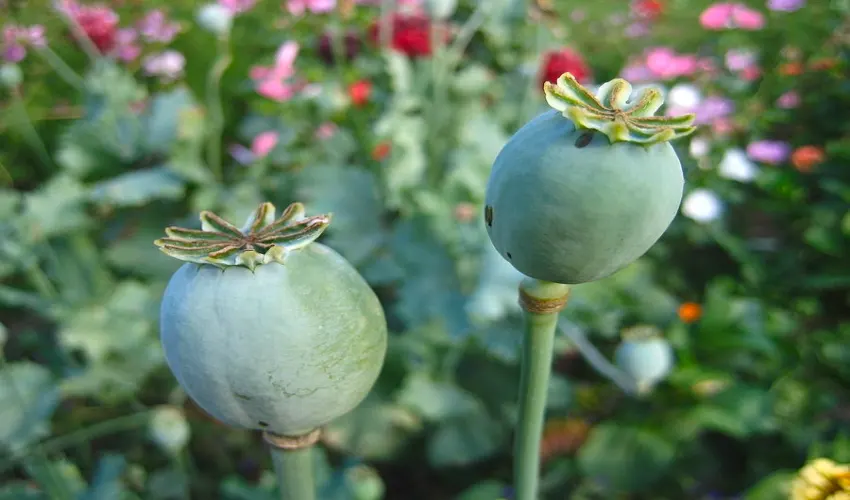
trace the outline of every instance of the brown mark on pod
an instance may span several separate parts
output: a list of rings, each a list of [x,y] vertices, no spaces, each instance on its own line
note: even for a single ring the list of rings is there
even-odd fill
[[[485,221],[488,227],[492,227],[493,217],[493,210],[492,206],[487,205],[489,206],[485,206],[485,210],[484,214],[485,216]]]
[[[585,132],[580,135],[575,142],[575,148],[583,148],[590,144],[593,138],[593,132]]]

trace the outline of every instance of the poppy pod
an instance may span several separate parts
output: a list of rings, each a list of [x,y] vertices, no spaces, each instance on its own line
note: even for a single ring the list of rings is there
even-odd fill
[[[276,219],[274,205],[264,202],[240,229],[210,212],[201,212],[202,229],[166,228],[167,237],[155,242],[164,253],[187,262],[172,275],[161,304],[161,339],[168,365],[187,394],[206,412],[228,425],[288,436],[304,435],[355,408],[371,389],[382,367],[387,344],[386,322],[381,305],[368,284],[346,260],[330,248],[315,242],[331,221],[328,215],[305,217],[303,205],[294,202]]]
[[[499,253],[518,270],[529,277],[556,283],[577,284],[604,278],[638,259],[659,239],[677,213],[683,195],[683,174],[678,156],[668,141],[692,133],[694,115],[674,117],[653,116],[663,103],[660,91],[649,88],[630,100],[632,86],[624,80],[618,79],[603,84],[595,95],[586,89],[568,72],[554,84],[544,84],[547,102],[552,108],[533,119],[514,134],[496,157],[487,185],[484,214],[488,235]]]

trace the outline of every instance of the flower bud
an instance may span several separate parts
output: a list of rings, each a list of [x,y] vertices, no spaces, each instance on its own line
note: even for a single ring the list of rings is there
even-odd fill
[[[673,366],[673,350],[667,340],[662,338],[656,328],[649,326],[638,326],[622,331],[622,341],[615,351],[615,363],[622,370],[635,379],[641,392],[646,392],[667,376]]]
[[[23,75],[18,65],[11,63],[0,65],[0,84],[8,88],[15,88],[23,81]]]
[[[196,19],[199,25],[208,31],[217,35],[225,35],[230,31],[233,17],[230,11],[222,5],[216,4],[206,4],[200,8],[197,14]]]
[[[165,451],[172,454],[178,453],[188,442],[190,435],[190,427],[182,411],[176,407],[170,406],[160,406],[154,413],[149,425],[149,433],[152,440]]]

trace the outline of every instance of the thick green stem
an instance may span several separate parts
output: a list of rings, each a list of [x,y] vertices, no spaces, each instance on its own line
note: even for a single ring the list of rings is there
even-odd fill
[[[514,447],[514,487],[516,500],[538,500],[540,459],[540,442],[543,430],[547,395],[553,355],[554,340],[558,319],[558,312],[562,309],[569,291],[569,286],[526,278],[520,286],[520,301],[526,316],[522,355],[519,401],[519,418]]]
[[[280,493],[281,500],[316,500],[316,486],[313,467],[313,447],[318,438],[318,431],[313,432],[299,437],[291,437],[275,436],[267,433],[265,436],[272,458]]]

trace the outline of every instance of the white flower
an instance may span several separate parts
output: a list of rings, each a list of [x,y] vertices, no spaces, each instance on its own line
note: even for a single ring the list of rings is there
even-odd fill
[[[694,158],[702,158],[706,156],[709,152],[711,147],[710,141],[706,138],[702,137],[696,137],[691,140],[689,147],[689,154]]]
[[[671,88],[666,97],[668,107],[682,108],[690,110],[696,108],[702,100],[702,95],[698,88],[692,84],[680,83]]]
[[[723,211],[723,205],[721,201],[713,191],[701,188],[697,188],[690,192],[683,201],[681,210],[683,215],[701,223],[706,223],[717,219]]]
[[[149,431],[151,439],[158,445],[166,451],[172,453],[177,453],[185,446],[189,439],[190,433],[190,428],[182,411],[176,407],[170,406],[162,406],[157,408],[149,424]]]
[[[218,4],[211,3],[203,6],[199,10],[196,17],[198,24],[203,28],[217,35],[223,35],[229,32],[231,28],[233,16],[230,10],[223,6]]]
[[[719,175],[725,178],[735,180],[741,182],[748,182],[754,179],[758,172],[758,168],[753,162],[749,160],[745,152],[739,149],[728,149],[725,153],[719,165],[718,170]]]

